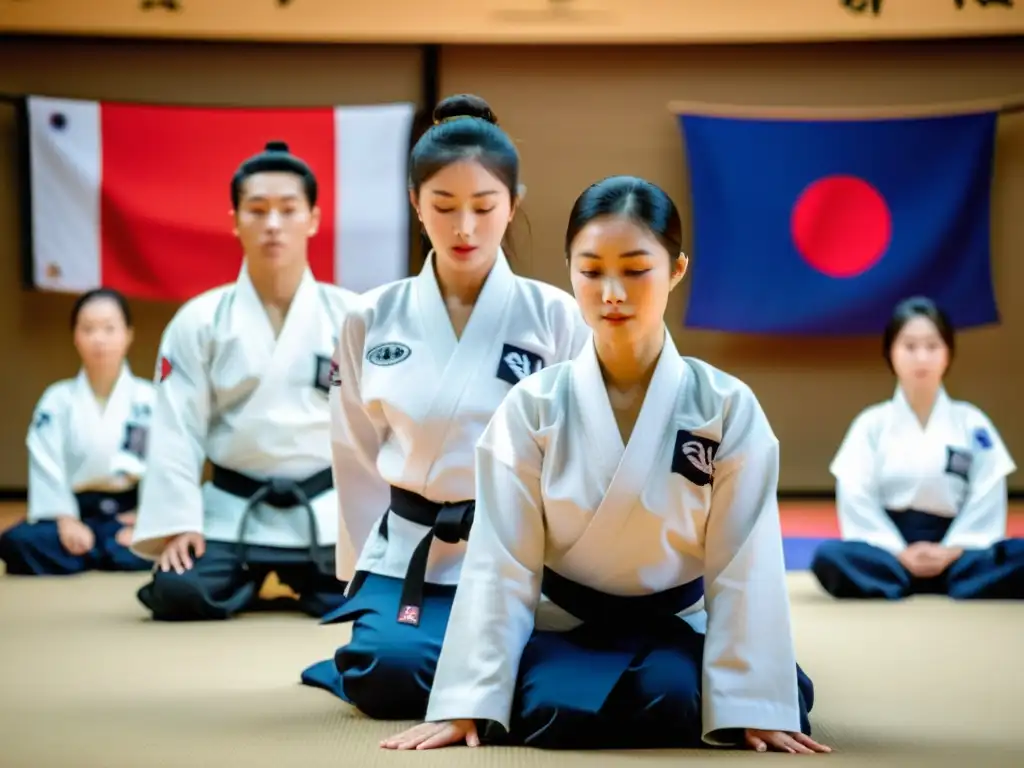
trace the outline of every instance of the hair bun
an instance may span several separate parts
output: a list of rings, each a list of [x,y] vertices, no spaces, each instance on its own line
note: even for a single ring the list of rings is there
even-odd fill
[[[436,124],[464,117],[478,118],[494,125],[498,125],[498,119],[486,101],[481,97],[471,94],[458,94],[446,98],[439,102],[433,112],[433,120]]]
[[[276,140],[274,141],[268,141],[265,146],[265,151],[270,152],[274,152],[289,153],[289,145],[283,141]]]

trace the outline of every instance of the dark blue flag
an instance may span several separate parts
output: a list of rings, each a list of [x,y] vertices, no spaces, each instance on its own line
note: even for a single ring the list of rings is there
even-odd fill
[[[990,194],[997,115],[992,113],[901,119],[841,120],[781,120],[679,115],[689,166],[694,231],[692,271],[686,325],[696,328],[768,334],[825,335],[880,333],[899,300],[914,295],[927,295],[946,311],[959,329],[998,321],[990,267]]]

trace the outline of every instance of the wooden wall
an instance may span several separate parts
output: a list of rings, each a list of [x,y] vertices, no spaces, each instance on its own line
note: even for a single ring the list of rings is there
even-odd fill
[[[588,182],[612,173],[641,174],[662,185],[688,209],[682,139],[666,104],[675,99],[754,104],[866,105],[940,102],[1024,93],[1024,39],[978,41],[787,46],[627,47],[496,47],[446,46],[441,49],[440,93],[471,91],[486,97],[522,150],[528,226],[516,226],[515,270],[569,288],[561,247],[566,217],[575,197]],[[205,43],[52,41],[8,40],[0,49],[0,92],[105,99],[140,99],[201,104],[291,105],[415,101],[420,97],[421,54],[416,47],[295,46]],[[881,360],[878,340],[745,339],[682,328],[685,289],[669,305],[669,323],[682,353],[701,357],[744,378],[756,390],[782,442],[782,491],[831,491],[828,462],[851,419],[864,405],[891,396],[893,383]],[[19,210],[14,110],[0,104],[0,357],[4,361],[0,389],[4,418],[0,427],[0,489],[25,487],[24,435],[33,406],[45,385],[78,369],[67,325],[72,298],[24,292],[20,286]],[[992,417],[1018,461],[1024,460],[1024,415],[1015,396],[1024,367],[1024,186],[1024,115],[1003,118],[999,132],[992,222],[993,264],[1003,322],[999,327],[965,333],[948,384],[952,395],[974,402]],[[176,307],[136,303],[137,339],[131,362],[140,373],[151,371],[160,332]],[[1017,473],[1010,487],[1024,491],[1024,473]]]

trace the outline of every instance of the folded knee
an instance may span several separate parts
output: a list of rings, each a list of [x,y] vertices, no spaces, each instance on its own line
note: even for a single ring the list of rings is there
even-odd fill
[[[345,694],[360,711],[373,719],[420,719],[424,716],[437,660],[423,657],[422,650],[392,644],[371,650],[350,646],[338,648],[335,660]]]
[[[173,571],[163,571],[158,569],[154,573],[152,581],[140,589],[137,597],[153,614],[154,618],[162,620],[192,620],[210,618],[205,610],[208,601],[203,584],[193,570],[179,574]]]
[[[38,548],[38,543],[41,531],[33,525],[26,522],[22,522],[5,531],[0,537],[0,554],[18,553]]]
[[[812,559],[811,568],[813,570],[821,568],[836,568],[838,563],[847,555],[848,546],[847,542],[840,540],[830,540],[821,543],[815,551]]]

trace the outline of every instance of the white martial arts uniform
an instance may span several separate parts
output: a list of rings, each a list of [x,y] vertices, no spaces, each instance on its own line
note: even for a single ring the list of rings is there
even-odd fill
[[[138,480],[145,474],[148,433],[155,392],[151,382],[135,377],[125,363],[105,404],[99,404],[83,369],[76,378],[60,381],[47,388],[37,405],[26,440],[29,463],[27,527],[9,531],[4,551],[14,560],[23,560],[22,554],[39,562],[37,566],[26,566],[32,572],[62,573],[75,572],[93,567],[116,567],[111,563],[104,564],[98,561],[115,556],[135,568],[134,559],[113,540],[120,526],[114,517],[136,509]],[[64,556],[66,562],[45,564],[38,558],[40,547],[54,556],[63,551],[52,527],[31,525],[63,516],[79,517],[93,528],[97,543],[93,559]],[[19,571],[19,566],[4,556],[10,572]],[[26,551],[15,555],[10,546]],[[36,554],[27,556],[26,546]]]
[[[588,625],[546,587],[554,579],[599,592],[611,602],[692,585],[683,604],[668,609],[667,621],[706,632],[702,665],[685,681],[671,667],[663,670],[644,701],[616,704],[617,711],[636,714],[664,699],[683,702],[643,729],[667,746],[697,742],[732,744],[737,738],[729,729],[802,730],[801,710],[776,494],[779,465],[779,444],[753,393],[745,384],[699,360],[680,357],[667,332],[664,347],[628,445],[623,445],[592,343],[573,362],[545,370],[515,388],[498,410],[477,447],[477,512],[428,708],[427,720],[479,719],[500,723],[517,741],[556,748],[567,732],[557,722],[586,711],[606,718],[577,721],[572,746],[600,745],[640,726],[610,716],[606,707],[626,670],[637,665],[631,655],[610,662],[594,656],[593,646],[523,683],[525,651],[532,636],[577,632]],[[611,607],[600,620],[643,635]],[[513,710],[518,677],[522,699],[518,713]],[[678,686],[693,688],[689,693],[669,694]],[[562,701],[543,701],[545,690]]]
[[[812,567],[827,588],[839,596],[880,596],[899,597],[916,590],[894,557],[915,541],[928,541],[949,547],[977,551],[987,550],[1006,538],[1007,514],[1007,477],[1017,469],[999,434],[986,415],[970,403],[954,400],[941,388],[925,427],[921,425],[900,387],[891,400],[870,406],[854,419],[829,469],[836,479],[837,509],[842,541],[860,545],[842,548],[839,542],[828,542],[817,552]],[[977,567],[965,570],[966,560],[949,570],[955,581],[975,579]],[[882,561],[894,572],[880,585]],[[963,587],[964,583],[942,587],[939,591]],[[872,564],[860,562],[866,554]]]
[[[474,499],[474,446],[494,412],[515,383],[547,366],[573,358],[591,335],[572,296],[550,284],[516,276],[500,252],[461,337],[456,339],[435,275],[431,256],[418,276],[384,286],[361,296],[360,309],[347,316],[340,341],[338,368],[340,397],[332,398],[332,441],[335,471],[341,476],[356,476],[355,466],[380,487],[397,486],[439,503]],[[404,579],[412,552],[430,529],[402,519],[389,519],[387,540],[374,530],[387,510],[387,500],[376,507],[369,506],[360,483],[344,483],[338,492],[342,522],[359,557],[354,569]],[[465,543],[433,542],[426,582],[444,584],[457,584]],[[339,579],[348,580],[343,553],[338,551]]]
[[[141,500],[133,547],[141,556],[155,559],[163,549],[165,538],[188,532],[204,534],[210,556],[210,542],[289,550],[314,549],[314,543],[333,548],[337,541],[337,496],[330,484],[330,411],[328,401],[336,333],[355,294],[338,286],[317,282],[309,270],[304,275],[277,337],[244,265],[236,283],[212,289],[186,303],[170,322],[161,340],[150,471],[141,487]],[[329,478],[316,493],[308,493],[309,508],[293,494],[287,503],[250,505],[249,491],[240,494],[227,491],[218,480],[218,466],[242,475],[259,486],[285,479],[300,482],[316,476]],[[200,483],[205,458],[214,465],[213,481]],[[227,558],[227,549],[220,545],[217,556]]]
[[[332,398],[332,441],[342,524],[349,535],[338,537],[338,579],[351,582],[348,602],[326,621],[357,619],[351,642],[339,651],[337,666],[327,661],[305,671],[303,681],[336,692],[373,717],[422,716],[431,673],[443,634],[452,588],[458,582],[474,495],[474,445],[497,407],[516,382],[545,367],[571,358],[591,335],[572,296],[552,285],[516,276],[500,251],[460,338],[456,337],[437,281],[431,254],[419,275],[367,292],[346,318],[338,347],[338,394]],[[338,668],[359,678],[359,684],[380,706],[360,695],[354,683],[339,691]],[[448,511],[455,516],[445,534],[439,504],[463,502]],[[427,601],[398,594],[412,585],[428,594]],[[364,628],[375,621],[381,625],[369,628],[370,646],[364,646]],[[412,505],[422,514],[414,519],[402,510]],[[375,676],[365,674],[365,665],[373,663]],[[419,548],[423,556],[417,569],[414,552]],[[447,586],[448,594],[439,594],[434,585]],[[398,621],[414,625],[408,634]]]

